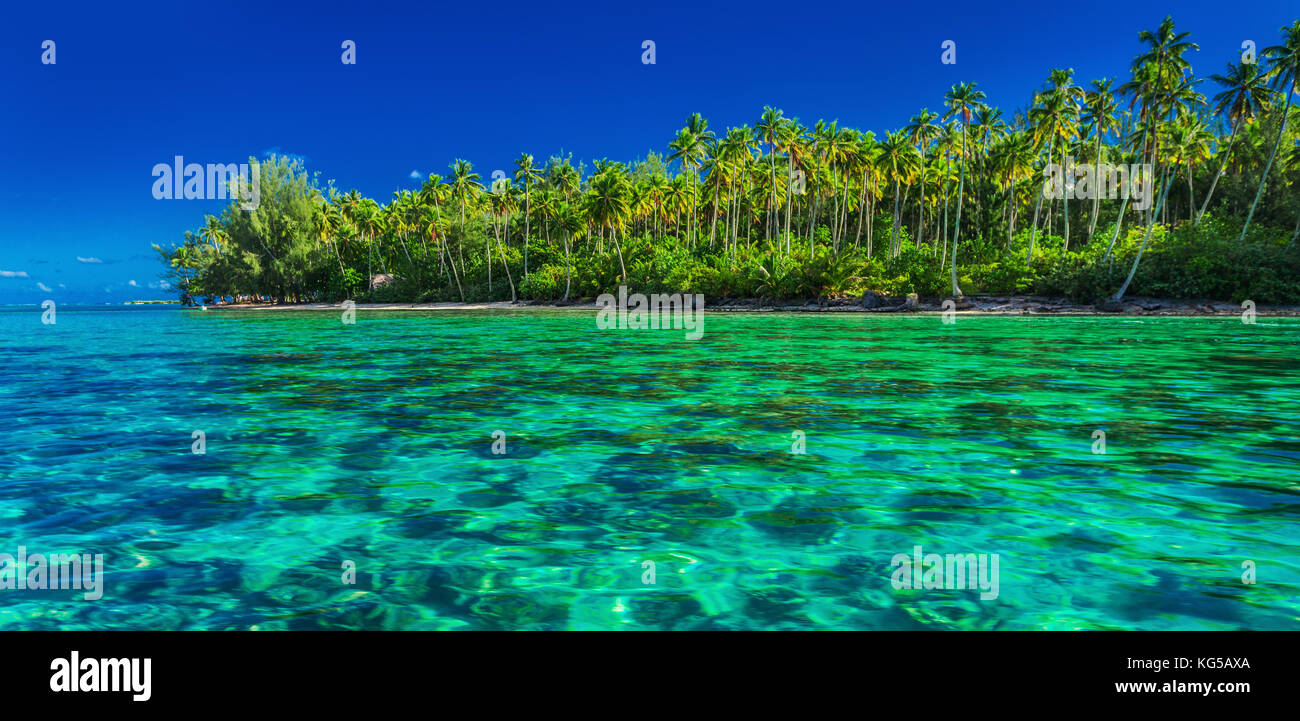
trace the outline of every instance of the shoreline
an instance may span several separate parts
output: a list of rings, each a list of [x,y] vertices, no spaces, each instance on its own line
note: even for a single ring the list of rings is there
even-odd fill
[[[1245,310],[1241,305],[1223,301],[1162,299],[1133,297],[1105,310],[1094,304],[1078,303],[1062,298],[1035,296],[965,296],[965,303],[953,309],[957,314],[970,315],[1227,317],[1242,316]],[[914,306],[908,306],[907,299],[868,295],[865,299],[846,299],[823,301],[794,301],[762,302],[752,299],[733,299],[713,305],[705,304],[703,311],[714,313],[797,313],[802,312],[825,313],[899,314],[910,315],[943,313],[945,298],[920,299]],[[356,310],[387,311],[467,311],[543,309],[554,310],[593,310],[600,307],[594,300],[577,302],[505,301],[469,303],[455,302],[420,303],[356,303]],[[241,303],[189,307],[182,309],[190,311],[341,311],[343,305],[330,303],[307,303],[261,304]],[[1256,315],[1270,317],[1300,317],[1300,305],[1256,306]]]

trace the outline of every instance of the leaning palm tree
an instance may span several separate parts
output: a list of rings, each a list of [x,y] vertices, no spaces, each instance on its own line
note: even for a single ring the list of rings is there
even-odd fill
[[[1291,185],[1300,185],[1300,145],[1296,145],[1291,151],[1285,165],[1286,170],[1289,175]],[[1298,238],[1300,238],[1300,212],[1298,212],[1296,225],[1291,238],[1286,247],[1288,249],[1294,246]],[[1296,193],[1292,197],[1299,197],[1300,193]]]
[[[1238,242],[1243,242],[1265,186],[1267,179],[1281,142],[1288,118],[1292,93],[1300,90],[1300,19],[1291,25],[1282,27],[1283,43],[1265,49],[1264,55],[1268,57],[1270,66],[1266,74],[1271,78],[1273,87],[1285,97],[1278,129],[1271,153],[1263,171],[1257,191],[1239,238]]]
[[[1147,44],[1148,50],[1133,60],[1134,79],[1127,86],[1143,99],[1143,111],[1151,131],[1150,143],[1153,168],[1158,166],[1160,117],[1166,113],[1173,113],[1177,104],[1176,93],[1191,86],[1182,80],[1191,73],[1190,62],[1182,56],[1189,50],[1199,50],[1199,46],[1187,40],[1189,33],[1176,33],[1172,18],[1167,16],[1155,31],[1139,31],[1139,40]],[[1143,240],[1125,282],[1111,299],[1111,304],[1118,304],[1134,277],[1171,184],[1166,167],[1158,185],[1160,198],[1150,212]],[[1148,132],[1144,127],[1143,138],[1144,143]],[[1108,259],[1112,250],[1108,246],[1107,255]],[[1116,236],[1120,226],[1116,224]],[[1144,151],[1139,147],[1139,155]]]
[[[1213,177],[1211,186],[1193,224],[1198,224],[1206,211],[1219,180],[1224,173],[1238,133],[1243,123],[1252,120],[1267,108],[1269,92],[1264,75],[1260,72],[1258,63],[1228,63],[1226,75],[1212,75],[1211,79],[1227,88],[1213,97],[1215,114],[1225,114],[1231,122],[1231,131],[1227,140],[1219,149],[1222,156],[1219,168]]]
[[[966,149],[967,140],[965,126],[969,124],[971,116],[975,109],[983,105],[985,93],[977,89],[974,82],[963,83],[953,86],[949,92],[945,94],[945,105],[949,108],[944,120],[955,115],[962,125],[962,161],[959,173],[958,198],[953,239],[951,279],[953,296],[960,298],[964,295],[959,287],[956,261],[958,244],[960,236],[965,171],[967,154]]]

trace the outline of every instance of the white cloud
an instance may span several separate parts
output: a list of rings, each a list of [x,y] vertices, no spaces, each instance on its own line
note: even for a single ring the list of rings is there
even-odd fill
[[[421,173],[417,170],[412,170],[409,176],[412,179],[418,179],[421,177]]]
[[[139,287],[139,286],[135,280],[128,280],[128,285],[132,287]]]
[[[77,261],[84,263],[98,264],[102,264],[104,262],[100,259],[95,257],[86,257],[76,256]]]
[[[28,277],[27,272],[23,271],[0,270],[0,277],[19,278],[24,278]]]
[[[51,293],[52,289],[41,282],[37,282],[37,286],[43,291]]]

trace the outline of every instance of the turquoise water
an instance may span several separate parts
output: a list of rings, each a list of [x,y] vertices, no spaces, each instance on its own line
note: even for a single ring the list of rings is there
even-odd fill
[[[75,590],[0,590],[0,629],[1300,629],[1300,319],[1174,318],[958,317],[840,314],[708,314],[703,339],[685,342],[680,331],[597,331],[593,311],[359,313],[354,326],[333,313],[180,311],[176,309],[61,309],[51,327],[32,309],[0,309],[0,415],[5,426],[0,468],[0,553],[103,553],[106,570],[103,600],[87,601]],[[927,553],[999,554],[999,595],[987,601],[972,589],[894,589],[891,558],[918,545]],[[195,430],[206,433],[206,454],[192,453]],[[1092,453],[1097,429],[1106,432],[1106,454]],[[355,562],[355,584],[343,583],[343,561]],[[1241,581],[1246,560],[1255,563],[1256,584]],[[655,562],[655,584],[643,583],[644,561]],[[505,453],[493,454],[494,431],[504,432]],[[801,430],[805,453],[791,452]]]

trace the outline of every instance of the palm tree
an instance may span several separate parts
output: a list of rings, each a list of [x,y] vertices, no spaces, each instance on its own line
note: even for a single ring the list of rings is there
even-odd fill
[[[975,110],[972,123],[979,128],[979,134],[971,136],[979,138],[975,145],[974,156],[978,161],[976,168],[977,178],[975,186],[977,191],[973,195],[979,215],[979,237],[987,237],[989,220],[987,212],[989,208],[983,193],[977,192],[985,187],[987,159],[992,142],[1005,133],[1006,125],[1002,118],[1002,112],[999,108],[983,105]]]
[[[1027,262],[1032,259],[1042,201],[1047,194],[1047,184],[1050,178],[1048,170],[1052,163],[1057,139],[1068,136],[1067,127],[1072,106],[1067,93],[1062,92],[1062,83],[1069,84],[1072,70],[1054,69],[1049,72],[1049,88],[1035,94],[1028,113],[1028,121],[1032,129],[1036,148],[1040,150],[1046,149],[1046,166],[1044,167],[1042,192],[1036,200],[1027,257]],[[1051,222],[1051,201],[1044,226],[1045,234],[1050,234]],[[1062,156],[1066,155],[1067,149],[1062,149]]]
[[[375,235],[382,229],[383,225],[381,212],[377,204],[367,198],[358,206],[355,219],[357,223],[359,231],[365,234],[366,238],[368,265],[368,272],[367,285],[368,289],[373,290],[374,280],[372,259]],[[381,248],[380,258],[382,266],[383,262],[382,248]]]
[[[685,168],[693,173],[692,193],[692,202],[690,206],[690,245],[694,248],[696,231],[695,212],[697,205],[694,198],[698,184],[698,171],[709,151],[710,146],[715,136],[713,131],[708,130],[708,122],[698,112],[692,114],[687,120],[686,126],[680,130],[677,137],[668,147],[673,151],[669,156],[669,160],[679,160]]]
[[[912,176],[918,165],[918,155],[906,131],[886,132],[886,139],[880,144],[876,162],[886,175],[887,179],[892,178],[894,187],[894,199],[893,222],[890,239],[890,257],[898,257],[901,242],[899,238],[901,184],[905,182],[910,183]]]
[[[508,233],[510,212],[514,209],[515,197],[511,191],[510,179],[504,179],[494,184],[493,192],[488,195],[489,206],[493,215],[493,228],[502,262],[506,271],[511,293],[511,303],[515,302],[517,298],[507,259],[504,253],[504,246],[501,235],[497,230],[497,217],[502,218],[501,226],[503,231]],[[487,259],[490,279],[491,266],[490,248],[487,248]]]
[[[934,122],[939,119],[939,114],[924,108],[920,113],[912,117],[906,129],[910,141],[918,145],[920,152],[920,211],[918,215],[918,224],[914,237],[918,245],[923,237],[924,205],[925,195],[925,161],[927,145],[941,134],[942,128]]]
[[[627,283],[627,273],[618,238],[618,233],[629,213],[628,195],[630,188],[624,175],[611,169],[593,176],[589,185],[587,215],[603,229],[610,230],[618,254],[623,282]]]
[[[983,104],[985,94],[976,88],[976,82],[964,83],[953,86],[945,96],[945,101],[948,111],[945,115],[945,120],[955,115],[962,125],[962,161],[959,175],[958,200],[954,229],[951,277],[953,295],[959,299],[964,295],[958,285],[956,260],[957,250],[960,234],[965,171],[967,154],[965,125],[969,124],[972,112]]]
[[[465,236],[465,217],[467,204],[478,196],[483,189],[479,182],[482,178],[478,173],[474,173],[472,164],[462,159],[456,159],[450,167],[452,174],[452,197],[458,201],[460,209],[460,245],[462,253]],[[464,259],[462,254],[461,260],[461,267],[465,267]]]
[[[531,185],[540,179],[541,175],[535,166],[533,156],[523,152],[515,162],[516,168],[514,178],[523,184],[525,204],[524,263],[524,276],[526,280],[528,273],[529,230],[530,196]]]
[[[1261,196],[1281,142],[1288,118],[1292,94],[1300,87],[1300,19],[1291,25],[1282,27],[1283,43],[1266,48],[1264,54],[1269,60],[1270,67],[1266,75],[1271,78],[1274,89],[1285,96],[1278,129],[1271,153],[1263,171],[1257,191],[1239,238],[1239,242],[1243,242]]]
[[[1150,147],[1152,168],[1158,167],[1159,133],[1159,120],[1162,115],[1162,95],[1169,112],[1174,112],[1176,91],[1183,83],[1183,76],[1190,73],[1190,62],[1181,56],[1189,50],[1199,50],[1199,46],[1187,40],[1189,33],[1176,33],[1172,18],[1167,16],[1154,32],[1139,31],[1139,40],[1149,47],[1133,61],[1134,78],[1126,87],[1131,88],[1135,95],[1142,98],[1142,112],[1151,131]],[[1161,175],[1159,199],[1150,212],[1144,237],[1128,276],[1111,301],[1117,304],[1131,283],[1148,242],[1170,184],[1167,169]],[[1147,135],[1147,128],[1143,129],[1143,143]],[[1170,77],[1170,85],[1166,85],[1165,77]],[[1137,153],[1142,154],[1143,150],[1140,146]],[[1116,223],[1116,235],[1120,224]],[[1107,257],[1111,254],[1108,246]]]
[[[1194,112],[1187,112],[1178,116],[1177,120],[1172,124],[1167,137],[1168,155],[1175,166],[1186,166],[1188,186],[1188,220],[1193,223],[1195,210],[1193,179],[1195,167],[1208,158],[1210,145],[1214,137],[1204,122]]]
[[[771,239],[771,228],[776,212],[776,203],[775,162],[776,146],[781,129],[784,123],[783,111],[766,105],[762,114],[754,129],[755,141],[760,142],[766,142],[768,146],[768,155],[772,187],[771,198],[765,217],[765,239]]]
[[[777,139],[787,156],[787,164],[788,168],[785,219],[786,252],[790,253],[791,249],[790,227],[792,215],[793,192],[789,189],[789,179],[794,175],[796,160],[802,155],[803,147],[801,141],[807,129],[795,119],[782,123]]]
[[[942,245],[941,260],[941,270],[945,267],[947,259],[948,235],[949,226],[948,219],[948,207],[951,193],[947,186],[951,179],[951,157],[958,152],[958,148],[964,137],[964,133],[960,130],[958,122],[954,121],[943,126],[943,131],[937,143],[944,156],[944,173],[941,179],[940,191],[944,199]]]
[[[727,229],[733,238],[733,243],[728,243],[728,247],[733,247],[734,240],[738,237],[739,211],[733,221],[731,207],[734,200],[737,207],[741,204],[734,187],[736,179],[740,179],[742,186],[742,194],[745,176],[753,159],[753,152],[756,134],[747,127],[729,129],[725,136],[713,148],[714,154],[714,164],[710,172],[710,179],[714,180],[714,171],[718,173],[714,187],[716,207],[718,193],[724,177],[728,185]],[[711,243],[713,234],[711,230]]]
[[[645,193],[647,201],[652,205],[656,242],[662,243],[662,222],[667,219],[666,211],[668,207],[667,203],[670,186],[667,176],[660,172],[655,172],[645,179]]]
[[[205,217],[205,226],[200,230],[200,234],[206,241],[210,243],[214,251],[218,253],[222,252],[223,246],[229,239],[229,235],[224,229],[219,219],[214,216],[209,215]]]
[[[1099,179],[1101,174],[1102,152],[1102,139],[1105,134],[1113,130],[1119,125],[1115,114],[1118,108],[1116,97],[1111,90],[1112,79],[1092,80],[1091,89],[1086,93],[1084,103],[1086,109],[1082,120],[1092,126],[1095,137],[1095,147],[1093,155],[1094,177]],[[1087,238],[1084,243],[1090,242],[1095,232],[1101,194],[1098,187],[1093,187],[1094,195],[1093,211],[1090,219]]]
[[[872,230],[869,220],[872,216],[872,209],[877,181],[878,158],[880,150],[873,133],[867,132],[860,135],[854,154],[857,161],[857,168],[860,174],[858,226],[854,246],[859,248],[864,222],[867,226],[868,236],[868,258],[871,254],[872,240]]]
[[[1032,177],[1035,152],[1033,139],[1028,130],[1014,130],[1002,139],[997,153],[998,161],[996,165],[998,170],[1005,174],[1008,197],[1007,207],[1008,215],[1008,230],[1006,248],[1010,249],[1010,243],[1013,236],[1017,209],[1015,194],[1016,182]]]
[[[585,225],[585,221],[581,216],[579,207],[568,203],[560,203],[556,212],[556,225],[562,231],[564,243],[566,266],[566,287],[563,301],[567,302],[570,294],[571,280],[570,244],[572,236],[579,233]]]
[[[1219,168],[1213,177],[1211,186],[1193,224],[1199,224],[1208,206],[1220,178],[1224,173],[1236,138],[1242,124],[1255,118],[1263,110],[1267,108],[1269,91],[1266,86],[1266,79],[1259,69],[1258,63],[1243,63],[1228,63],[1226,75],[1212,75],[1211,79],[1227,88],[1213,97],[1215,114],[1226,114],[1231,122],[1231,132],[1226,142],[1219,148],[1222,158]]]

